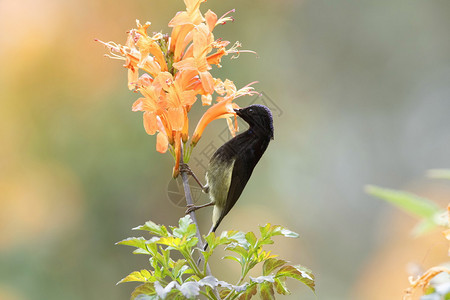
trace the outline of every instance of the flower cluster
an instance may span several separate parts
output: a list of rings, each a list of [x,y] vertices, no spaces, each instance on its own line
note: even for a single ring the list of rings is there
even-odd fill
[[[142,96],[132,106],[132,111],[142,111],[144,127],[149,136],[157,133],[156,148],[158,152],[164,153],[169,149],[175,157],[174,178],[179,174],[179,165],[182,153],[182,143],[186,144],[189,138],[189,123],[188,114],[195,102],[200,98],[203,105],[211,105],[199,121],[194,131],[191,141],[191,149],[197,144],[206,126],[212,121],[219,118],[226,118],[232,135],[237,131],[236,118],[234,124],[230,118],[236,116],[234,110],[238,105],[232,101],[238,97],[255,93],[250,84],[238,90],[231,80],[214,78],[210,72],[213,64],[219,67],[223,56],[230,54],[239,54],[243,50],[237,50],[241,45],[237,42],[231,46],[229,41],[214,38],[213,31],[216,26],[234,20],[229,15],[231,11],[219,18],[209,9],[204,15],[200,12],[199,5],[207,0],[184,0],[186,7],[186,11],[178,12],[168,25],[172,28],[171,36],[160,33],[154,33],[151,37],[147,32],[150,22],[142,25],[137,20],[137,28],[129,31],[125,46],[111,42],[100,42],[109,48],[110,53],[109,57],[126,61],[124,67],[128,68],[128,89],[139,92]],[[218,94],[212,106],[213,93]],[[185,153],[191,153],[185,149]]]

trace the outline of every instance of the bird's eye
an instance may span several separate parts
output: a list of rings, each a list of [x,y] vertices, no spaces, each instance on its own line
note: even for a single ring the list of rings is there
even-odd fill
[[[251,108],[247,111],[252,114],[253,112],[253,108],[252,110]]]

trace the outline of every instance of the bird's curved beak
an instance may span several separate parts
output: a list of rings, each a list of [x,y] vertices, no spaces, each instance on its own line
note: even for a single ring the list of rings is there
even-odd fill
[[[241,111],[243,110],[241,109],[233,109],[239,117],[240,116],[242,115]]]

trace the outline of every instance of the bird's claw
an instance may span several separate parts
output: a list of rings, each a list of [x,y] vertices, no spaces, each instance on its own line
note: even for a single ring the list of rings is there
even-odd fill
[[[186,208],[187,207],[185,214],[189,214],[197,209],[197,206],[196,206],[192,204],[187,204]]]
[[[180,172],[184,172],[190,175],[194,174],[193,173],[188,164],[184,163],[180,163],[179,168]]]

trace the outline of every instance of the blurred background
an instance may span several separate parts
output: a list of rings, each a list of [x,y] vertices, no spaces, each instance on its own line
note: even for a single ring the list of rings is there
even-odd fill
[[[448,246],[439,231],[414,240],[409,234],[416,221],[379,200],[364,194],[363,187],[367,183],[406,190],[431,198],[444,207],[450,198],[450,185],[444,181],[426,179],[426,169],[450,167],[450,2],[446,0],[315,1],[225,1],[211,0],[201,6],[202,13],[210,8],[220,15],[234,8],[236,21],[216,28],[214,36],[243,43],[243,48],[255,50],[259,55],[242,54],[238,60],[222,59],[223,69],[213,71],[213,76],[232,79],[239,87],[257,79],[257,89],[277,112],[275,116],[275,141],[270,145],[238,203],[219,228],[258,231],[257,226],[268,222],[283,225],[300,234],[300,239],[277,238],[273,252],[312,269],[317,279],[317,298],[305,287],[289,281],[294,295],[284,299],[399,299],[407,286],[408,266],[415,263],[427,268],[445,260]],[[144,133],[141,113],[131,113],[131,105],[138,96],[127,90],[126,73],[121,62],[102,57],[108,51],[93,39],[125,43],[127,30],[134,28],[136,19],[153,22],[150,30],[168,32],[167,23],[184,5],[182,1],[135,0],[114,2],[101,0],[31,1],[0,0],[0,55],[2,61],[0,83],[0,299],[18,300],[127,299],[136,284],[114,285],[131,271],[147,267],[146,257],[131,255],[131,248],[113,245],[120,239],[141,234],[130,229],[148,220],[174,226],[185,211],[170,195],[176,185],[171,181],[172,157],[155,152],[155,138]],[[224,121],[215,121],[192,154],[198,157],[226,126]],[[236,280],[237,263],[221,261],[219,253],[212,270],[227,280]],[[203,209],[197,215],[204,233],[210,226],[210,209]],[[199,105],[191,117],[195,123],[205,109]],[[204,171],[199,162],[191,167],[203,178]],[[241,105],[254,99],[237,99]]]

